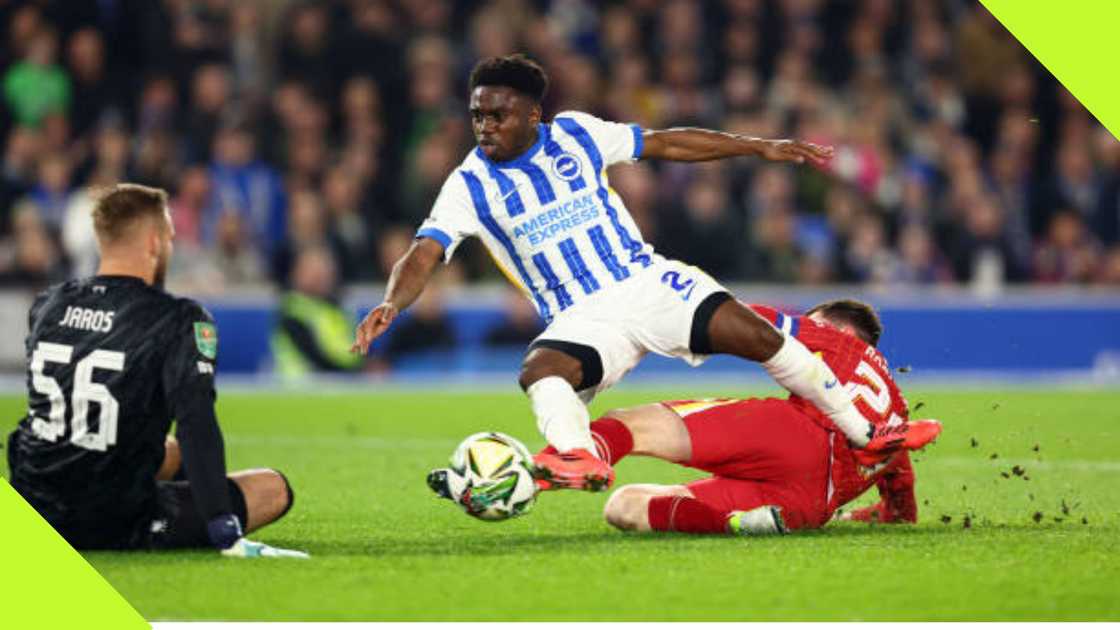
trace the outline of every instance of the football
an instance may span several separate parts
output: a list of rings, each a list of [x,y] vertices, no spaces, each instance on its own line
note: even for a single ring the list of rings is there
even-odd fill
[[[532,474],[532,458],[524,445],[513,437],[497,432],[483,432],[469,436],[457,447],[452,455],[447,477],[447,493],[468,514],[481,520],[498,521],[520,516],[529,512],[534,505],[538,489]]]

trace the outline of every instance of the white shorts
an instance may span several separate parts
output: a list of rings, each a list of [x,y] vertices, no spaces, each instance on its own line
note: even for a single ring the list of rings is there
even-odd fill
[[[692,347],[693,323],[699,307],[707,300],[710,308],[724,301],[711,296],[728,293],[726,289],[701,269],[678,261],[655,258],[654,263],[628,280],[611,286],[595,296],[558,315],[530,346],[530,350],[537,347],[551,347],[573,355],[584,364],[584,381],[579,392],[582,399],[587,403],[598,393],[617,383],[649,352],[682,359],[694,367],[703,363],[709,355],[696,353]],[[596,367],[602,367],[597,375]]]

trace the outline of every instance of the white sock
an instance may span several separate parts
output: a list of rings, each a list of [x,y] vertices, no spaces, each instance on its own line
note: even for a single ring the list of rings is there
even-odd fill
[[[774,380],[791,392],[808,400],[829,417],[854,445],[861,447],[867,445],[871,425],[858,411],[852,403],[848,393],[825,362],[813,354],[796,338],[785,336],[785,342],[775,355],[761,364]]]
[[[587,449],[592,454],[596,453],[595,445],[589,429],[590,419],[588,410],[567,381],[561,377],[550,376],[533,383],[526,391],[531,401],[532,408],[537,420],[538,429],[547,442],[561,452],[579,448]]]

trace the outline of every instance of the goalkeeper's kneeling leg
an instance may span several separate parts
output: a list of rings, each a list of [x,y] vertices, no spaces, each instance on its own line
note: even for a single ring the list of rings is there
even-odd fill
[[[249,533],[274,522],[288,513],[294,502],[294,493],[288,480],[281,472],[267,467],[235,472],[229,476],[239,487],[244,497],[246,509],[245,533]]]

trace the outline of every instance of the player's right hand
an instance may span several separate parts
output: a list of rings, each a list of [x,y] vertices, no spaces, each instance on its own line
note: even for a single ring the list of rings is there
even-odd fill
[[[309,559],[310,555],[304,552],[273,547],[269,545],[249,540],[245,538],[240,538],[229,548],[221,550],[221,555],[225,557],[246,558],[286,558]]]
[[[783,140],[763,140],[759,155],[765,159],[778,162],[790,162],[801,164],[808,162],[820,165],[825,163],[834,156],[834,147],[818,145],[814,143],[795,140],[781,139]]]
[[[371,343],[378,337],[385,332],[398,315],[399,311],[396,306],[389,302],[384,302],[367,314],[356,330],[355,340],[351,348],[352,353],[366,354]]]

